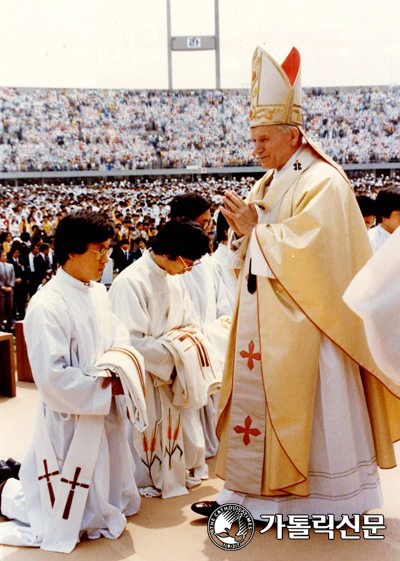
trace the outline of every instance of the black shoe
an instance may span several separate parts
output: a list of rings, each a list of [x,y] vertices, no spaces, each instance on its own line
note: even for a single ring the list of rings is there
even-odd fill
[[[192,511],[203,516],[210,517],[213,512],[220,506],[216,501],[203,501],[192,504],[191,507]]]
[[[12,470],[12,474],[15,479],[19,479],[19,472],[21,467],[21,463],[16,461],[12,458],[9,458],[6,462],[6,463],[10,468]]]
[[[4,460],[0,460],[0,484],[13,477],[13,473],[12,470],[7,464]]]

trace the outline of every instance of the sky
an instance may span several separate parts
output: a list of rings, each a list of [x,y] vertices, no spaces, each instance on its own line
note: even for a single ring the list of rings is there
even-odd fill
[[[0,87],[120,88],[127,89],[168,89],[167,29],[166,0],[0,0]],[[219,0],[221,59],[221,88],[246,88],[250,86],[251,58],[258,43],[281,64],[294,45],[300,51],[302,59],[302,87],[377,85],[400,84],[400,34],[398,28],[400,12],[400,0],[277,0]],[[215,88],[215,51],[197,52],[172,52],[173,84],[174,89]],[[214,35],[214,0],[171,0],[172,36]]]

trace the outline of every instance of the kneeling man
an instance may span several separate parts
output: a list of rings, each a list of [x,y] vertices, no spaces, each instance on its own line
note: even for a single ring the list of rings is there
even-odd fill
[[[188,493],[186,488],[200,483],[208,474],[205,462],[205,443],[198,410],[207,403],[209,395],[219,389],[221,376],[217,353],[201,331],[194,307],[183,282],[181,275],[195,266],[208,249],[208,236],[202,227],[186,218],[178,218],[170,221],[161,229],[152,243],[152,249],[123,271],[115,280],[110,291],[112,309],[128,328],[131,344],[144,356],[146,368],[146,403],[151,431],[143,433],[143,437],[135,435],[135,448],[133,452],[137,460],[137,482],[139,487],[153,487],[147,491],[165,498]]]
[[[83,533],[90,539],[101,537],[118,538],[124,530],[127,516],[135,514],[141,504],[134,477],[134,464],[127,442],[125,429],[126,405],[122,398],[122,385],[119,378],[105,377],[105,370],[98,376],[89,375],[89,371],[109,349],[129,344],[129,336],[123,324],[112,314],[105,287],[98,283],[110,253],[110,243],[114,233],[114,226],[98,214],[82,211],[63,218],[58,225],[55,240],[55,255],[60,266],[56,275],[31,299],[24,322],[24,330],[32,373],[40,393],[33,441],[20,470],[20,480],[10,477],[3,486],[0,506],[2,515],[13,521],[1,524],[0,529],[4,544],[40,547],[47,550],[71,553]],[[126,352],[134,356],[134,349],[124,347]]]

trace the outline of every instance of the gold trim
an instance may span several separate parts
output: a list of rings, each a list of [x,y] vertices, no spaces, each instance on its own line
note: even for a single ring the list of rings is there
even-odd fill
[[[250,100],[250,127],[275,124],[290,124],[299,126],[303,126],[303,115],[301,105],[293,103],[296,88],[301,87],[300,78],[301,66],[299,69],[294,85],[292,86],[287,76],[281,67],[262,47],[258,45],[253,55],[252,64],[252,82]],[[260,104],[261,85],[261,81],[263,66],[263,55],[271,62],[273,67],[278,73],[287,89],[284,103],[280,104]]]

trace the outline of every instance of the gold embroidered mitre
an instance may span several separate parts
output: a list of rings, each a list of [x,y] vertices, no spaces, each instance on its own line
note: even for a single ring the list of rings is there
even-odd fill
[[[281,66],[259,45],[254,54],[252,62],[252,75],[250,121],[250,128],[262,125],[271,125],[286,124],[302,126],[301,87],[301,64],[300,54],[294,46]]]

